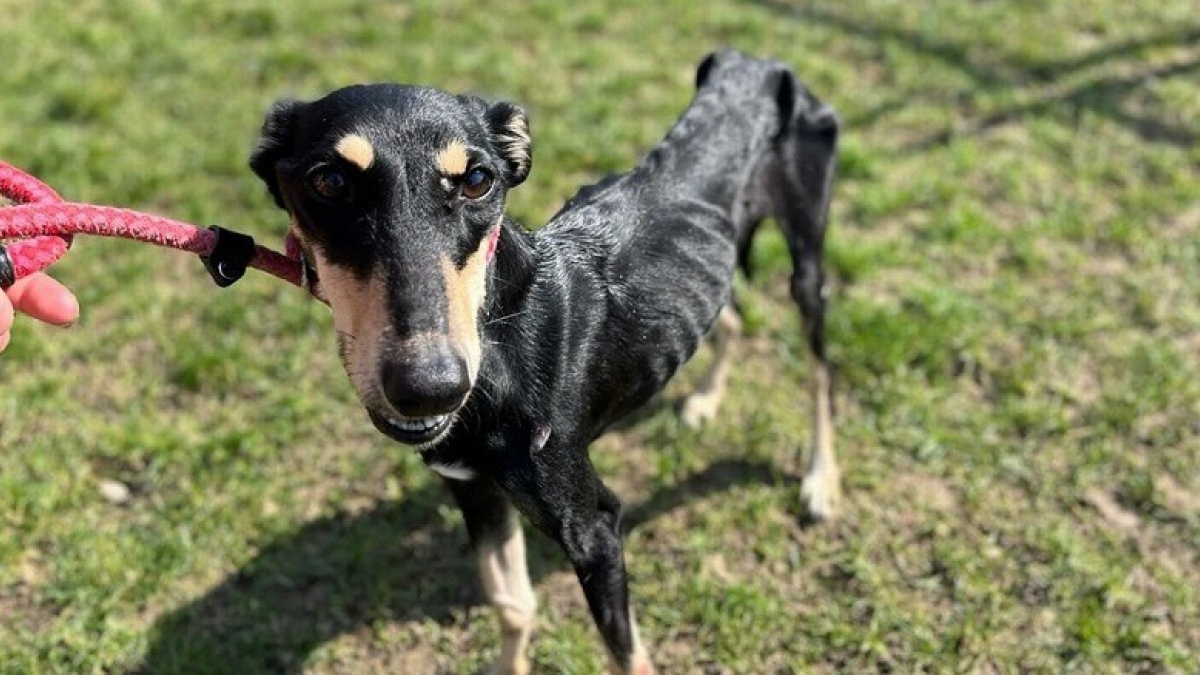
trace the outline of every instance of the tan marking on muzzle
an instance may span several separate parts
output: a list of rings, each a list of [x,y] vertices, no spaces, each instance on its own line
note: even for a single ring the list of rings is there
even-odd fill
[[[439,172],[447,176],[458,176],[464,174],[467,168],[469,159],[466,148],[459,140],[455,139],[439,152],[435,158]]]
[[[474,384],[481,360],[482,351],[478,326],[478,314],[484,303],[486,292],[487,254],[488,240],[485,236],[476,251],[471,254],[462,268],[457,268],[449,258],[443,258],[441,264],[445,281],[449,312],[448,321],[451,342],[466,360],[470,382]]]
[[[347,161],[363,170],[368,169],[373,163],[375,156],[373,147],[367,139],[357,134],[349,134],[341,139],[335,146],[335,151]]]
[[[377,376],[379,352],[383,336],[389,325],[386,284],[382,276],[377,273],[362,281],[343,267],[331,264],[321,255],[314,251],[312,261],[320,280],[321,289],[331,308],[335,327],[344,341],[344,366],[362,402],[368,406],[378,405],[382,398]]]

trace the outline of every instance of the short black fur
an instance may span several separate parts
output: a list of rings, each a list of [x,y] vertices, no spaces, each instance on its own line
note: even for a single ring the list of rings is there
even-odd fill
[[[802,312],[808,345],[821,363],[825,364],[823,244],[838,132],[838,119],[783,65],[722,51],[707,58],[697,71],[697,95],[663,141],[632,171],[581,189],[544,228],[530,233],[502,214],[504,191],[522,182],[531,168],[525,114],[518,106],[412,87],[357,87],[312,104],[280,102],[270,114],[251,164],[280,205],[292,211],[307,245],[360,280],[377,273],[388,279],[391,330],[398,340],[417,330],[444,328],[445,321],[420,303],[444,290],[436,276],[423,273],[438,254],[450,255],[460,266],[486,236],[488,224],[500,218],[501,229],[480,318],[482,355],[477,377],[448,434],[421,453],[433,467],[458,467],[457,478],[448,478],[474,542],[504,536],[510,503],[563,547],[575,570],[607,647],[622,669],[634,668],[635,642],[621,542],[619,501],[593,472],[587,446],[613,424],[645,403],[693,355],[730,297],[735,267],[747,264],[750,239],[764,217],[774,217],[781,225],[796,263],[791,291]],[[501,183],[486,202],[448,205],[435,184],[398,159],[356,175],[357,210],[300,203],[302,170],[316,160],[329,161],[328,140],[352,129],[368,135],[379,151],[413,154],[444,142],[443,128],[469,139]],[[425,232],[415,220],[445,222]],[[371,415],[381,430],[395,436],[376,414]],[[453,209],[474,210],[460,217]]]

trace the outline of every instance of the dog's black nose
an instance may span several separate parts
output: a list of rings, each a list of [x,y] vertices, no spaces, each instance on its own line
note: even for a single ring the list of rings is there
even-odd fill
[[[419,358],[394,361],[385,364],[382,369],[381,378],[384,394],[393,408],[402,415],[409,418],[429,417],[453,412],[462,405],[470,389],[470,382],[465,361],[448,350],[438,350]]]

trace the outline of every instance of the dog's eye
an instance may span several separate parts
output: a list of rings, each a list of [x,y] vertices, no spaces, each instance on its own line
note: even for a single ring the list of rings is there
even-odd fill
[[[481,198],[489,193],[493,184],[493,176],[486,170],[478,167],[471,170],[463,177],[461,187],[463,196],[469,199],[475,200]]]
[[[348,196],[349,188],[348,182],[344,174],[336,168],[330,165],[318,165],[309,171],[307,178],[308,185],[313,192],[320,197],[332,201],[342,201]]]

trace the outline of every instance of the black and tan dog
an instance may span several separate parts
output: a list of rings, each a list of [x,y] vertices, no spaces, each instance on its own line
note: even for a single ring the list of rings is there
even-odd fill
[[[543,229],[530,233],[504,216],[506,192],[526,179],[532,164],[526,115],[519,107],[409,85],[350,86],[309,104],[284,100],[271,111],[250,164],[287,212],[333,312],[342,360],[375,427],[393,439],[418,447],[426,463],[443,476],[464,515],[487,595],[499,613],[504,639],[499,670],[523,673],[536,604],[527,572],[518,511],[562,546],[571,561],[617,672],[652,672],[629,605],[616,496],[597,478],[588,457],[589,443],[660,390],[713,329],[716,361],[700,389],[685,403],[684,417],[695,424],[715,414],[726,376],[726,343],[739,324],[731,303],[731,279],[760,220],[771,215],[780,223],[796,262],[791,285],[815,359],[813,460],[802,490],[811,516],[831,516],[838,493],[838,472],[833,458],[828,368],[825,361],[822,247],[838,127],[837,118],[783,65],[726,51],[708,57],[697,72],[697,95],[664,140],[633,171],[582,189]]]

